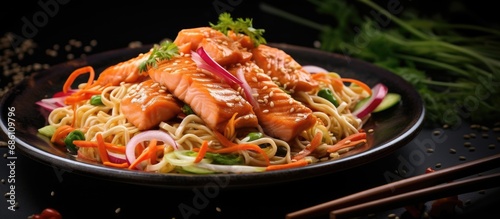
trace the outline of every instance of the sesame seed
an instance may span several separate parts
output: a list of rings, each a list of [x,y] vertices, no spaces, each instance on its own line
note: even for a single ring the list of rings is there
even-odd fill
[[[233,103],[226,102],[226,105],[229,107],[234,107],[235,104]]]
[[[270,110],[266,109],[261,112],[265,113],[269,113],[269,111]]]
[[[470,127],[472,129],[476,129],[480,127],[479,125],[475,124],[471,124]]]
[[[274,102],[272,101],[269,103],[271,107],[274,107]]]

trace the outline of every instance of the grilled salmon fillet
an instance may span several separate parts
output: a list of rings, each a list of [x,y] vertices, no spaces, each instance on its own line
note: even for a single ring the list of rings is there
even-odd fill
[[[258,121],[250,103],[241,96],[239,92],[235,90],[225,83],[211,74],[202,72],[197,66],[190,56],[179,56],[175,58],[158,63],[158,67],[149,69],[148,73],[152,79],[164,86],[175,96],[182,101],[190,106],[195,113],[203,119],[207,126],[222,133],[225,129],[226,125],[233,115],[237,114],[235,121],[235,128],[252,127],[258,127]]]
[[[316,123],[317,119],[312,113],[312,110],[297,101],[284,91],[272,80],[270,76],[264,73],[264,71],[253,62],[248,62],[244,64],[238,64],[229,68],[228,71],[235,75],[239,75],[238,71],[244,75],[245,79],[254,93],[253,95],[256,99],[260,109],[254,110],[259,122],[264,131],[271,136],[281,139],[285,141],[290,141],[303,131],[310,128]]]
[[[206,52],[218,63],[222,66],[225,66],[236,63],[245,62],[251,59],[252,53],[240,43],[244,43],[245,47],[249,45],[248,39],[236,34],[232,34],[231,37],[227,36],[220,32],[209,27],[197,27],[199,28],[182,29],[178,34],[173,43],[179,47],[179,52],[186,54],[188,54],[192,51],[195,51],[202,46]]]
[[[293,93],[295,91],[310,91],[317,87],[318,83],[312,79],[310,73],[304,70],[300,64],[284,51],[277,48],[262,44],[261,44],[252,50],[253,55],[252,60],[281,87]]]
[[[95,83],[104,86],[110,85],[113,86],[118,86],[121,82],[130,83],[138,82],[146,80],[150,77],[146,74],[140,73],[139,69],[139,65],[144,61],[148,59],[152,51],[148,51],[150,52],[140,54],[136,57],[130,59],[119,63],[112,66],[108,67],[102,71]]]
[[[149,79],[130,87],[126,96],[121,101],[120,108],[127,120],[140,130],[147,130],[159,125],[162,121],[166,121],[172,119],[181,112],[182,102],[175,98],[164,87],[150,79]]]

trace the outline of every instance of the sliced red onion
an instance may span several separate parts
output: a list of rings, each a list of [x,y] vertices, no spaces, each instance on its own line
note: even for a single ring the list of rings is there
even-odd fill
[[[372,89],[372,94],[369,98],[366,103],[352,113],[356,116],[359,118],[362,118],[371,113],[382,101],[388,92],[388,88],[384,85],[381,83],[377,83]]]
[[[36,104],[47,110],[51,111],[57,108],[66,106],[66,104],[64,102],[65,98],[70,95],[78,91],[77,89],[72,89],[65,93],[61,91],[56,93],[50,98],[41,99],[41,100],[36,102]]]
[[[221,66],[206,53],[202,46],[195,51],[191,53],[192,58],[195,62],[199,68],[204,69],[212,73],[223,80],[231,86],[235,86],[236,85],[240,86],[243,90],[245,94],[246,100],[250,102],[253,107],[258,109],[258,105],[254,98],[253,99],[252,91],[250,87],[244,77],[242,71],[238,70],[238,77],[236,77],[229,72]]]
[[[313,65],[305,65],[301,67],[303,68],[303,69],[310,73],[320,73],[322,72],[326,73],[330,72],[325,69],[321,67]]]
[[[135,149],[138,144],[146,141],[150,141],[153,139],[164,142],[166,144],[171,145],[176,151],[178,148],[178,146],[176,142],[172,137],[171,135],[166,132],[159,130],[148,130],[139,133],[133,136],[129,141],[126,146],[126,158],[129,163],[133,163],[136,159],[135,153]]]
[[[244,73],[242,69],[238,69],[237,72],[237,77],[244,83],[240,84],[243,89],[247,100],[248,100],[255,110],[258,110],[259,108],[258,102],[257,102],[253,96],[253,94],[252,89],[248,83],[245,78]]]
[[[108,156],[108,158],[110,162],[118,164],[124,163],[128,163],[126,156],[123,154],[116,153],[108,151],[107,150]]]
[[[67,97],[63,96],[65,97],[58,97],[50,98],[46,98],[36,102],[36,104],[47,110],[51,111],[57,108],[66,106],[66,104],[64,104],[64,99]]]
[[[193,61],[201,68],[207,70],[222,79],[227,83],[230,85],[234,85],[236,84],[241,86],[242,82],[237,78],[226,70],[226,69],[221,66],[207,54],[203,48],[204,47],[199,47],[196,51],[191,53]]]

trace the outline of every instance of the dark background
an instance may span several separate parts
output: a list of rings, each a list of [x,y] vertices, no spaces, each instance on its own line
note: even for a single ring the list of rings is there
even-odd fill
[[[84,42],[90,40],[98,38],[100,44],[95,50],[105,50],[111,47],[126,47],[130,41],[140,41],[144,43],[155,43],[165,38],[174,38],[178,31],[184,28],[206,26],[210,22],[216,22],[219,13],[223,11],[229,12],[235,17],[253,18],[254,27],[265,29],[265,37],[270,42],[284,42],[297,45],[312,46],[318,35],[317,31],[275,16],[266,13],[259,9],[259,4],[263,3],[268,4],[307,19],[326,24],[334,25],[335,21],[325,15],[318,14],[315,6],[306,0],[294,1],[279,1],[221,0],[199,1],[188,0],[171,2],[144,0],[127,3],[121,1],[94,3],[96,2],[69,0],[41,0],[39,1],[9,1],[8,6],[5,2],[0,9],[1,31],[9,31],[26,38],[30,38],[43,46],[66,42],[69,39],[76,39]],[[416,8],[421,15],[439,15],[449,21],[471,23],[492,26],[496,26],[497,14],[489,1],[482,0],[476,1],[471,0],[457,1],[402,0],[398,2],[405,8]],[[28,37],[23,34],[23,29],[33,23],[35,33]],[[389,0],[377,0],[382,7],[386,6]],[[39,12],[45,12],[45,19]]]
[[[20,74],[27,75],[36,70],[26,67],[39,62],[44,68],[78,57],[130,46],[132,42],[146,44],[157,43],[166,38],[174,38],[180,29],[203,26],[217,21],[218,14],[223,11],[229,12],[235,17],[252,18],[254,27],[267,30],[264,35],[268,42],[285,43],[313,48],[319,36],[318,31],[263,12],[258,4],[265,3],[318,23],[335,24],[329,16],[318,14],[315,7],[307,1],[281,1],[221,0],[199,1],[188,0],[180,1],[153,1],[145,0],[128,2],[124,1],[108,2],[42,0],[35,1],[4,1],[0,7],[0,28],[2,53],[0,73],[21,67]],[[59,209],[68,218],[90,218],[99,216],[110,218],[143,218],[148,213],[160,215],[164,218],[179,217],[176,205],[164,206],[161,201],[169,199],[168,203],[192,202],[193,192],[165,190],[108,182],[67,173],[62,184],[50,166],[44,166],[25,157],[18,159],[19,210],[15,213],[7,212],[7,217],[2,215],[6,208],[5,201],[1,200],[0,218],[25,218],[48,207]],[[284,218],[285,214],[377,185],[384,184],[383,171],[392,171],[400,163],[399,156],[408,157],[416,145],[411,143],[385,159],[372,163],[367,170],[362,167],[330,176],[320,177],[310,181],[300,181],[284,185],[223,192],[218,199],[211,200],[210,206],[191,218]],[[401,4],[409,8],[414,8],[423,15],[439,15],[447,20],[489,26],[497,26],[497,8],[487,1],[440,1],[400,0]],[[476,193],[462,197],[465,201],[472,199],[473,203],[460,218],[469,218],[477,213],[482,218],[498,217],[499,190],[493,190],[491,195],[478,198]],[[464,125],[460,130],[448,131],[450,138],[442,148],[436,148],[435,155],[414,172],[422,174],[424,168],[450,158],[453,163],[458,163],[457,155],[450,155],[448,151],[450,146],[460,147],[463,143],[462,134],[477,132]],[[5,33],[12,33],[16,40],[31,39],[30,50],[22,56],[4,54],[21,49],[17,42],[6,37]],[[0,88],[12,86],[16,73],[1,74]],[[422,139],[433,135],[434,128],[424,130],[417,138]],[[0,180],[5,178],[5,159],[2,158]],[[499,144],[494,136],[487,139],[475,139],[493,144]],[[238,202],[249,197],[255,198],[255,202],[246,201],[239,207]],[[484,153],[498,152],[498,145],[496,150],[483,149]],[[468,157],[480,157],[482,152],[476,152]],[[51,6],[49,12],[40,3]],[[215,212],[215,207],[222,207],[222,212]],[[121,213],[113,213],[116,208],[121,208]],[[382,6],[390,0],[378,1]],[[80,42],[81,46],[71,43],[75,41]],[[500,134],[489,131],[498,138]],[[387,218],[383,212],[379,218]],[[390,213],[392,209],[381,209]],[[7,151],[0,147],[2,154]],[[36,22],[33,18],[43,18]],[[58,55],[49,55],[55,51]]]

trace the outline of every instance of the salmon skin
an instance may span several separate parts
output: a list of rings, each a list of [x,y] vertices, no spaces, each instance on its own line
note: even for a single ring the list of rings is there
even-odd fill
[[[310,73],[303,69],[301,65],[288,54],[282,50],[262,44],[261,44],[252,50],[253,57],[253,61],[267,74],[281,87],[293,93],[295,91],[303,91],[307,92],[317,88],[318,84],[315,80],[312,79]]]
[[[156,68],[149,69],[148,73],[153,80],[159,83],[180,100],[189,105],[192,109],[212,130],[216,130],[222,133],[233,115],[236,114],[235,124],[235,128],[251,127],[255,128],[258,127],[258,122],[250,103],[242,97],[240,93],[211,74],[202,72],[188,54],[184,56],[179,56],[173,59],[160,62]]]
[[[249,40],[249,39],[237,34],[232,33],[229,37],[220,32],[209,27],[197,27],[199,28],[184,29],[179,32],[173,43],[179,47],[179,52],[186,54],[188,54],[192,51],[196,51],[198,48],[203,47],[205,51],[213,59],[222,66],[238,63],[242,63],[251,60],[252,54],[248,49],[253,47]]]
[[[253,62],[248,62],[242,65],[238,64],[229,68],[228,71],[235,75],[244,74],[245,79],[252,89],[254,98],[256,98],[259,108],[255,113],[263,130],[269,135],[286,141],[290,141],[303,131],[310,128],[316,123],[317,119],[312,113],[312,110],[297,101],[284,91],[272,80],[270,76],[264,73],[264,71]]]
[[[112,66],[108,67],[102,71],[95,83],[102,86],[118,86],[121,82],[130,83],[140,82],[149,79],[148,75],[140,72],[139,67],[141,63],[149,58],[151,51],[140,54],[136,57],[130,59],[119,63]]]
[[[145,130],[153,128],[159,125],[163,121],[167,121],[177,116],[182,111],[181,108],[183,103],[177,99],[158,83],[150,79],[149,79],[137,84],[135,84],[130,87],[126,96],[121,101],[120,108],[127,120],[140,130]]]

